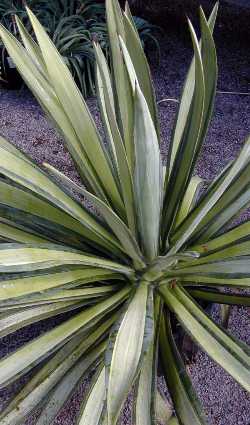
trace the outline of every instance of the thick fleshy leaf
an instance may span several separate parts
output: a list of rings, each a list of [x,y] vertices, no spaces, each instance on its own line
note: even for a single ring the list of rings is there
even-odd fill
[[[147,268],[145,273],[143,274],[143,278],[148,281],[151,282],[157,281],[165,276],[170,276],[170,277],[178,275],[178,264],[180,263],[183,267],[193,261],[193,259],[197,258],[197,253],[191,252],[186,251],[186,252],[170,256],[166,255],[167,256],[160,256]]]
[[[61,289],[76,287],[85,284],[102,280],[109,280],[118,277],[116,273],[96,268],[87,268],[83,269],[77,269],[69,271],[54,272],[54,273],[46,272],[41,275],[24,276],[20,275],[8,279],[0,280],[0,303],[4,300],[10,300],[14,298],[29,296],[31,294],[36,293],[50,289],[60,288]]]
[[[184,282],[188,282],[192,284],[192,282],[198,282],[202,284],[205,283],[209,286],[224,286],[249,287],[250,275],[249,268],[250,260],[250,256],[242,257],[243,258],[215,262],[201,265],[193,266],[189,268],[185,268],[171,272],[164,273],[164,276],[172,278],[180,278]]]
[[[199,146],[201,146],[201,142],[205,139],[209,125],[211,121],[212,113],[213,115],[214,104],[217,86],[218,72],[216,49],[212,34],[217,14],[218,8],[219,3],[216,3],[213,10],[211,15],[209,21],[207,21],[204,13],[202,7],[200,7],[200,16],[201,38],[201,46],[202,58],[204,73],[205,91],[204,108],[203,121],[200,136],[200,141]],[[196,152],[196,159],[199,152],[199,148]]]
[[[189,262],[183,266],[184,268],[189,267],[196,266],[194,267],[204,264],[216,263],[214,262],[219,261],[235,260],[239,258],[243,260],[245,259],[243,258],[250,255],[250,241],[234,243],[223,249],[217,250],[216,252],[206,255],[205,253],[198,258]],[[179,265],[178,268],[181,269],[181,265]]]
[[[97,326],[95,330],[90,333],[87,337],[80,334],[73,338],[66,344],[48,361],[44,365],[29,381],[11,401],[3,411],[0,416],[0,420],[2,420],[4,425],[9,425],[23,423],[23,420],[39,405],[45,400],[46,400],[49,393],[90,347],[94,346],[97,341],[104,336],[118,316],[115,314],[102,324]]]
[[[108,161],[96,127],[85,102],[72,77],[69,70],[44,29],[32,12],[28,9],[28,14],[40,47],[48,73],[50,82],[53,87],[62,107],[69,118],[71,122],[83,149],[95,172],[99,177],[106,192],[112,204],[117,211],[123,213],[124,206],[121,199]],[[53,56],[53,61],[50,60]]]
[[[41,413],[35,425],[50,425],[60,411],[64,404],[70,397],[80,381],[91,366],[94,366],[96,362],[100,361],[100,356],[102,356],[106,346],[105,341],[85,356],[81,357],[79,361],[65,374],[57,385],[52,391],[49,395],[48,401],[43,408]]]
[[[231,222],[234,218],[239,217],[240,213],[244,211],[249,205],[250,199],[250,190],[245,186],[238,197],[238,193],[235,193],[234,186],[232,185],[229,191],[232,199],[233,192],[236,195],[236,199],[229,200],[227,204],[224,203],[225,198],[223,196],[220,201],[218,207],[214,207],[211,211],[211,216],[209,213],[208,219],[212,217],[208,225],[206,223],[202,222],[201,230],[198,234],[195,242],[205,242],[218,234],[227,224]],[[205,224],[205,226],[202,225]]]
[[[106,129],[112,148],[114,159],[117,164],[118,173],[121,185],[122,193],[125,206],[128,224],[130,229],[135,236],[136,234],[136,221],[134,203],[134,193],[132,177],[125,148],[119,128],[115,111],[113,95],[111,84],[111,80],[108,65],[100,46],[96,45],[97,73],[97,81],[98,89],[100,94],[101,108]]]
[[[229,222],[236,216],[240,214],[241,210],[247,207],[250,201],[250,194],[249,185],[250,179],[249,175],[250,167],[249,162],[239,174],[235,180],[233,180],[229,187],[222,195],[211,209],[202,220],[196,230],[194,237],[195,243],[200,243],[205,242],[213,237]],[[204,200],[209,203],[211,196],[215,190],[210,190],[207,195],[204,196]],[[223,182],[223,178],[218,180],[218,185]]]
[[[202,221],[207,215],[211,209],[215,206],[218,201],[228,189],[231,185],[233,181],[234,182],[239,178],[242,172],[249,163],[250,159],[250,138],[248,138],[245,144],[238,157],[235,161],[229,168],[226,173],[223,179],[216,186],[208,201],[205,196],[195,209],[193,210],[179,227],[175,233],[172,241],[173,245],[169,254],[177,252],[192,236],[194,239],[194,234],[196,230]]]
[[[235,294],[227,293],[223,293],[209,289],[188,289],[188,293],[193,297],[197,299],[205,300],[213,303],[226,304],[231,305],[250,306],[250,296],[244,295]]]
[[[45,164],[47,168],[64,181],[68,185],[79,193],[85,196],[97,209],[109,226],[120,242],[128,256],[132,258],[137,266],[141,268],[145,266],[141,252],[137,243],[128,227],[124,223],[115,212],[100,199],[93,195],[89,192],[75,183],[63,174],[57,170],[47,164]]]
[[[115,309],[117,305],[121,304],[129,294],[130,288],[126,287],[108,299],[80,313],[31,342],[22,347],[15,352],[0,360],[0,386],[2,387],[16,379],[24,373],[30,370],[42,360],[59,348],[64,344],[78,332],[83,330],[87,330],[97,322],[102,317],[108,312]]]
[[[181,100],[179,107],[178,115],[171,143],[169,159],[169,171],[171,172],[178,149],[183,135],[186,122],[188,118],[188,114],[191,106],[192,98],[194,92],[195,80],[195,57],[194,57],[189,68],[186,79],[183,89]],[[208,23],[211,32],[213,32],[214,27],[216,19],[218,8],[218,3],[216,3],[209,18]]]
[[[204,122],[205,88],[204,73],[200,47],[194,30],[191,23],[189,21],[189,26],[192,39],[195,56],[195,82],[194,91],[189,94],[192,98],[185,123],[172,169],[166,188],[164,202],[162,226],[163,226],[164,241],[167,240],[168,234],[172,227],[179,205],[182,200],[191,177],[195,162],[197,153],[200,148],[201,139],[200,136]]]
[[[45,236],[46,238],[63,242],[67,242],[74,246],[83,248],[86,241],[85,235],[86,235],[85,229],[81,224],[68,214],[36,196],[23,188],[17,187],[6,181],[0,180],[1,201],[0,208],[0,213],[1,217],[15,223],[19,226],[29,230],[37,235]]]
[[[0,148],[0,171],[5,175],[16,182],[57,206],[82,223],[85,228],[85,233],[87,237],[99,240],[106,235],[107,239],[112,239],[111,235],[101,225],[82,205],[82,207],[68,195],[67,195],[37,166],[29,161],[27,161],[12,153],[5,149]]]
[[[184,220],[192,208],[195,204],[203,181],[199,176],[195,176],[191,178],[191,179],[184,196],[175,220],[175,228]]]
[[[184,275],[180,274],[180,278],[182,285],[186,285],[190,286],[195,285],[207,286],[212,288],[215,287],[229,287],[246,288],[250,288],[250,277],[244,277],[244,272],[242,276],[238,273],[239,278],[233,278],[234,274],[232,271],[228,275],[227,270],[227,263],[220,264],[216,263],[216,266],[219,265],[217,273],[213,273],[215,265],[213,264],[207,267],[206,266],[200,267],[197,271],[197,275],[193,274],[184,273]],[[239,271],[242,265],[239,265],[238,269],[234,271]]]
[[[97,374],[81,414],[80,425],[116,425],[124,401],[135,383],[136,425],[150,425],[156,422],[165,403],[155,388],[159,339],[159,317],[171,310],[185,329],[204,350],[249,391],[249,348],[226,332],[203,312],[195,299],[221,303],[249,305],[249,296],[236,291],[227,293],[223,288],[250,287],[250,224],[244,224],[217,238],[219,232],[250,200],[250,138],[237,159],[226,168],[197,201],[196,197],[199,180],[191,175],[210,121],[213,107],[217,76],[216,54],[212,35],[218,4],[207,21],[201,9],[201,40],[200,45],[191,26],[195,55],[187,77],[165,174],[160,159],[156,106],[148,66],[129,7],[122,13],[118,0],[106,0],[111,52],[111,71],[100,46],[95,44],[97,84],[107,140],[102,141],[88,109],[66,66],[73,68],[83,91],[85,75],[81,75],[81,58],[70,57],[64,62],[35,16],[29,12],[39,44],[34,42],[21,21],[17,22],[24,47],[4,28],[0,26],[0,33],[17,68],[45,111],[56,124],[75,163],[82,185],[77,185],[63,177],[70,187],[70,192],[45,174],[34,162],[0,136],[0,242],[6,242],[0,246],[0,337],[25,326],[66,311],[72,311],[62,323],[0,360],[0,386],[4,387],[39,365],[30,380],[0,415],[0,423],[4,425],[22,425],[38,406],[43,410],[36,424],[50,425],[89,367],[106,364]],[[160,417],[165,424],[204,424],[203,416],[173,337],[170,320],[162,330],[163,364],[178,417],[173,416],[171,407]],[[98,211],[98,216],[75,199],[75,190],[86,198]],[[56,28],[54,42],[72,44],[66,32],[60,40],[60,27]]]
[[[52,244],[42,245],[43,244],[37,245],[17,244],[13,243],[11,244],[5,244],[0,246],[0,271],[5,273],[9,272],[12,273],[16,272],[48,269],[52,267],[76,265],[98,267],[129,275],[133,275],[134,271],[128,267],[105,259],[84,254],[79,251],[67,249],[67,247]]]
[[[158,294],[154,299],[154,339],[143,359],[141,370],[135,387],[134,398],[134,417],[132,421],[139,425],[154,424],[158,422],[163,425],[166,424],[168,419],[171,415],[172,409],[168,403],[163,398],[157,389],[158,352],[159,348],[159,327],[162,311],[162,302]]]
[[[204,76],[204,84],[203,113],[201,117],[200,129],[195,143],[191,152],[192,157],[186,156],[188,168],[186,172],[187,181],[183,180],[184,189],[181,184],[177,190],[177,192],[180,198],[185,191],[185,186],[190,179],[196,161],[203,141],[206,135],[211,118],[213,110],[217,81],[217,62],[216,51],[211,31],[205,17],[202,9],[200,9],[202,44],[201,57]],[[184,140],[180,140],[179,145],[177,140],[178,149],[170,176],[169,184],[170,188],[170,196],[169,203],[171,203],[171,191],[175,193],[175,190],[172,184],[172,179],[178,179],[182,172],[178,174],[180,167],[182,171],[185,164],[185,144],[189,142],[185,138],[185,130],[184,128],[183,133]],[[195,83],[195,87],[190,91],[194,93],[192,103],[190,103],[190,113],[192,109],[191,105],[194,102],[197,89],[197,83]],[[168,220],[168,204],[167,207],[166,220],[163,225],[167,226],[171,219],[171,214]],[[212,21],[216,18],[218,3],[212,13]],[[197,65],[196,63],[195,79],[197,82]],[[201,82],[198,87],[203,86]],[[180,160],[178,164],[178,157],[180,157]],[[167,200],[167,191],[166,193],[166,202]],[[197,54],[195,59],[197,62]],[[202,91],[199,87],[198,91]],[[191,76],[193,71],[191,70]]]
[[[114,118],[114,122],[119,132],[118,125],[116,119],[115,105],[114,92],[112,85],[112,80],[109,66],[108,65],[107,60],[99,44],[99,43],[94,42],[93,46],[95,55],[96,63],[96,82],[97,98],[99,107],[101,114],[102,120],[106,134],[106,141],[109,153],[110,158],[112,162],[114,169],[118,177],[118,167],[116,151],[114,140],[112,132],[112,127],[113,123],[110,122],[110,116],[109,110],[111,110],[111,113]],[[122,138],[121,140],[122,144],[123,144]]]
[[[0,34],[10,55],[22,77],[37,99],[42,107],[59,129],[64,136],[66,145],[74,160],[77,169],[84,183],[93,190],[105,199],[106,197],[104,192],[82,148],[71,122],[69,118],[63,109],[58,99],[54,90],[48,81],[48,75],[44,76],[37,67],[32,57],[28,54],[26,50],[5,28],[0,26]]]
[[[125,34],[126,45],[135,70],[135,72],[138,78],[138,82],[147,103],[156,129],[159,137],[159,127],[155,97],[154,89],[153,88],[149,65],[141,43],[139,35],[135,27],[129,8],[128,4],[127,4],[125,12],[123,19]]]
[[[250,281],[250,273],[249,271],[250,257],[245,256],[247,257],[233,260],[215,262],[207,264],[200,265],[170,271],[163,274],[168,278],[180,278],[183,282],[187,282],[191,283],[194,282],[205,283],[212,286],[216,285],[223,286],[228,286],[249,287]]]
[[[33,293],[28,296],[4,300],[5,301],[0,301],[0,308],[6,308],[29,307],[32,305],[50,304],[52,302],[59,302],[59,303],[67,301],[85,301],[86,305],[93,304],[96,298],[102,299],[110,295],[120,289],[116,284],[112,285],[106,285],[82,288],[70,289],[54,290],[42,291],[42,293]]]
[[[182,424],[178,421],[177,417],[173,416],[172,416],[168,422],[167,425],[180,425]]]
[[[173,337],[169,316],[166,321],[164,315],[162,319],[160,335],[160,350],[164,373],[173,403],[175,411],[182,425],[203,425],[207,423],[205,417],[205,416],[192,384],[191,380],[186,371],[184,364]]]
[[[223,367],[238,382],[248,391],[250,391],[250,352],[248,347],[241,342],[239,343],[232,337],[220,328],[213,320],[209,318],[191,298],[187,294],[183,289],[176,285],[171,288],[161,288],[160,291],[167,305],[177,316],[182,325],[195,340],[208,354],[215,361]]]
[[[130,54],[125,43],[125,42],[121,36],[119,36],[120,43],[124,59],[130,82],[132,90],[133,95],[134,95],[136,87],[137,84],[139,87],[138,77],[135,70]]]
[[[142,281],[136,290],[128,306],[121,323],[115,340],[108,380],[107,398],[108,420],[108,425],[115,425],[124,402],[135,380],[140,369],[140,364],[144,350],[148,350],[153,337],[153,325],[152,312],[147,308],[148,304],[148,297],[150,296],[149,287]]]
[[[119,35],[125,40],[125,32],[122,13],[119,4],[116,0],[106,0],[106,9],[108,30],[111,50],[112,58],[112,69],[114,77],[115,95],[116,93],[115,99],[117,99],[116,105],[117,115],[117,120],[119,120],[119,128],[124,141],[127,157],[131,172],[133,171],[134,156],[133,139],[133,102],[131,89],[126,69],[123,60],[122,53],[120,48]]]
[[[224,248],[232,244],[246,240],[250,239],[250,222],[246,222],[241,224],[219,236],[203,244],[199,245],[192,246],[192,250],[202,254],[209,254],[214,251]]]
[[[145,99],[139,87],[136,85],[135,96],[135,126],[134,133],[135,155],[134,185],[135,189],[135,201],[138,220],[138,224],[140,235],[142,242],[143,251],[148,260],[152,260],[157,256],[159,248],[160,217],[162,204],[162,167],[159,148],[156,131]]]
[[[105,400],[106,387],[105,384],[105,367],[101,366],[95,375],[93,379],[94,383],[90,390],[89,394],[80,414],[78,421],[78,425],[99,425]]]
[[[229,304],[220,304],[220,315],[222,328],[223,327],[227,329],[228,327],[230,316],[232,306]],[[250,306],[250,303],[249,304]]]
[[[0,136],[0,146],[1,148],[6,150],[19,158],[31,164],[35,164],[34,163],[25,153],[18,149],[15,145],[11,143],[6,139],[4,137]]]
[[[44,62],[41,50],[37,44],[33,39],[25,27],[22,21],[17,16],[15,17],[18,29],[23,43],[26,49],[26,50],[44,76],[46,79],[47,77],[47,71],[45,62]]]
[[[173,411],[172,407],[168,401],[166,399],[160,392],[159,389],[156,393],[156,417],[158,422],[162,425],[169,425],[169,421],[172,415],[172,411]]]
[[[63,302],[59,304],[51,303],[47,305],[22,309],[18,309],[18,312],[12,312],[0,318],[0,338],[1,338],[24,327],[37,322],[63,313],[69,311],[80,308],[83,304],[80,302]]]
[[[155,414],[154,409],[156,386],[154,374],[154,344],[152,343],[149,348],[143,362],[139,378],[138,379],[137,389],[135,397],[135,415],[136,425],[150,425],[154,422]]]
[[[45,238],[41,237],[25,231],[25,230],[21,229],[14,225],[10,222],[6,220],[7,221],[0,221],[0,234],[1,238],[5,239],[10,242],[11,241],[23,243],[45,243],[49,241]]]
[[[0,215],[3,222],[8,223],[9,229],[5,228],[6,232],[2,239],[6,242],[35,243],[35,237],[41,238],[40,243],[50,243],[64,245],[64,244],[74,249],[78,249],[89,252],[94,254],[101,255],[106,252],[105,248],[93,243],[82,235],[71,230],[67,227],[36,215],[36,216],[27,212],[8,205],[13,203],[17,206],[18,202],[17,198],[15,202],[7,201],[5,205],[0,203]],[[11,191],[7,197],[11,197],[13,193],[9,184],[6,189]],[[16,195],[20,196],[25,192],[18,191]],[[45,203],[45,210],[42,212],[46,213],[46,206],[49,205]],[[30,207],[26,204],[26,210]],[[16,232],[16,229],[20,230],[22,232]],[[2,197],[6,198],[5,195]],[[30,233],[31,237],[28,236]]]

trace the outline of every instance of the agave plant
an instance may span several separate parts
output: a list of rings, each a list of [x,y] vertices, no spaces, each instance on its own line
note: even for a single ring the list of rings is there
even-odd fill
[[[63,57],[84,97],[87,97],[95,94],[95,56],[93,46],[93,39],[97,40],[109,61],[109,46],[107,30],[107,26],[105,20],[105,5],[94,0],[55,0],[51,3],[46,0],[28,0],[27,4],[38,18],[46,30],[59,52]],[[30,34],[34,34],[30,24],[25,7],[26,2],[22,0],[4,0],[0,5],[0,19],[2,24],[11,32],[15,35],[18,35],[17,26],[14,16],[17,15],[21,20]],[[139,17],[133,17],[137,29],[144,48],[150,46],[155,47],[160,58],[160,48],[159,43],[155,35],[160,32],[160,28]],[[5,49],[2,49],[2,71],[0,74],[10,87],[17,88],[11,73],[15,76],[20,87],[20,77],[15,69],[9,69]]]
[[[147,62],[128,5],[123,13],[116,0],[106,0],[108,26],[112,55],[112,74],[99,45],[95,43],[96,69],[99,102],[106,131],[106,142],[102,141],[84,100],[63,60],[35,15],[28,9],[28,14],[37,39],[36,45],[18,18],[17,22],[23,46],[3,26],[0,30],[3,41],[19,71],[43,108],[60,130],[78,171],[82,184],[76,183],[49,165],[42,168],[4,139],[0,138],[1,205],[0,235],[3,241],[0,251],[0,335],[5,336],[30,324],[71,311],[61,323],[0,360],[0,384],[3,388],[36,367],[32,376],[0,414],[0,424],[21,424],[38,406],[42,408],[36,423],[42,425],[51,423],[80,380],[90,368],[97,368],[88,395],[83,403],[78,421],[80,425],[116,424],[127,396],[134,386],[134,424],[149,425],[164,418],[165,423],[192,425],[205,424],[206,420],[184,365],[181,352],[177,346],[173,324],[173,317],[205,351],[246,389],[250,389],[249,348],[228,333],[203,311],[199,299],[224,304],[249,305],[249,296],[234,292],[234,288],[250,288],[249,258],[250,252],[249,221],[224,233],[220,230],[250,201],[250,138],[245,144],[238,158],[229,164],[201,196],[197,197],[200,179],[193,175],[194,167],[211,118],[216,88],[217,72],[216,52],[212,35],[217,11],[217,4],[208,20],[200,9],[201,39],[200,44],[190,21],[189,25],[194,49],[194,57],[186,79],[166,166],[162,165],[156,103]],[[165,402],[157,390],[157,372],[158,358],[161,363],[176,414],[171,418]],[[83,197],[76,199],[73,192]]]
[[[95,20],[87,21],[81,16],[75,15],[67,17],[61,17],[58,22],[54,22],[54,18],[52,16],[50,23],[47,20],[48,28],[48,32],[51,36],[52,40],[59,52],[63,57],[84,97],[95,94],[95,64],[93,46],[93,38],[98,37],[104,46],[104,50],[108,54],[107,35],[107,31],[105,23],[102,23]]]
[[[39,19],[59,51],[63,57],[84,97],[95,94],[95,89],[94,82],[95,78],[94,55],[92,40],[94,36],[97,36],[107,55],[108,53],[108,41],[106,25],[104,21],[105,15],[105,10],[104,5],[92,0],[58,0],[51,2],[40,0],[29,0],[27,3]],[[5,0],[0,6],[0,15],[1,23],[11,32],[17,36],[17,26],[13,15],[17,15],[25,26],[29,33],[33,34],[32,27],[30,24],[25,7],[25,2],[21,0],[14,2],[10,0]],[[2,76],[6,82],[11,87],[16,88],[16,84],[11,75],[11,71],[18,80],[19,76],[15,69],[9,70],[6,60],[6,51],[2,48]]]
[[[142,45],[145,51],[148,45],[151,46],[151,50],[153,50],[153,48],[156,48],[159,59],[160,57],[160,45],[158,40],[156,36],[157,32],[159,35],[162,31],[161,27],[158,26],[153,24],[142,18],[134,15],[133,19],[137,30],[139,34]]]

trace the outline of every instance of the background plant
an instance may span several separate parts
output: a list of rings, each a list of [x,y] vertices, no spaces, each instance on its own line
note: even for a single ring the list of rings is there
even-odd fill
[[[58,50],[64,58],[77,84],[85,97],[95,93],[95,63],[93,45],[93,40],[98,41],[104,52],[107,58],[109,58],[109,47],[105,14],[105,4],[92,0],[57,0],[53,1],[39,0],[30,0],[26,2],[18,0],[14,1],[10,0],[5,0],[0,6],[0,19],[3,25],[11,31],[14,35],[18,34],[16,23],[14,18],[15,14],[19,17],[29,32],[33,35],[32,28],[29,21],[25,7],[26,3],[28,4],[40,21],[55,44]],[[156,47],[159,56],[160,50],[159,43],[156,36],[159,31],[158,27],[141,18],[135,17],[134,21],[140,35],[144,48]],[[4,72],[5,53],[3,50],[2,57],[3,78],[7,79],[7,72]]]
[[[77,184],[49,165],[44,164],[50,175],[4,139],[0,139],[0,171],[6,178],[1,180],[0,230],[3,243],[0,250],[0,281],[1,337],[32,323],[70,310],[72,315],[53,328],[0,361],[0,384],[3,388],[40,364],[29,381],[0,414],[2,424],[20,424],[38,405],[43,407],[36,424],[42,425],[51,423],[80,380],[92,366],[97,367],[90,391],[82,406],[78,424],[116,424],[124,402],[131,388],[135,388],[134,423],[150,425],[163,416],[168,423],[205,424],[206,419],[196,395],[175,339],[174,320],[219,364],[249,392],[249,347],[232,336],[207,315],[198,301],[203,300],[224,304],[249,305],[249,295],[234,292],[236,288],[249,288],[250,223],[246,222],[226,232],[223,228],[249,203],[250,138],[245,144],[239,156],[224,169],[202,196],[196,197],[202,179],[192,175],[194,167],[212,115],[217,79],[216,51],[212,35],[217,12],[217,4],[208,21],[201,8],[201,44],[197,39],[193,26],[189,23],[194,50],[194,57],[186,79],[166,166],[162,165],[156,104],[147,61],[128,6],[123,14],[116,0],[106,0],[107,17],[112,57],[112,75],[100,46],[95,42],[96,72],[99,100],[108,143],[102,141],[84,100],[76,86],[67,67],[35,15],[28,11],[38,42],[37,46],[18,18],[17,23],[24,47],[2,26],[0,32],[7,49],[26,82],[46,112],[59,128],[78,171],[82,184]],[[157,389],[156,375],[159,358],[177,416],[173,418]],[[72,196],[72,190],[82,195],[99,212],[98,217]]]

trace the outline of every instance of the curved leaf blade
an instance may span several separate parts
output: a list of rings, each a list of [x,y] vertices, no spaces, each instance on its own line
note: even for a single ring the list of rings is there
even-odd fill
[[[44,245],[37,245],[17,244],[4,244],[0,245],[0,271],[5,273],[8,272],[12,273],[15,272],[39,270],[47,269],[49,268],[58,266],[75,265],[98,267],[130,275],[134,275],[134,271],[130,268],[118,263],[98,257],[87,255],[80,251],[72,250],[64,246],[50,244]]]
[[[76,334],[77,331],[87,330],[97,322],[102,317],[108,312],[114,309],[126,299],[130,291],[130,287],[126,287],[107,300],[103,301],[96,305],[80,313],[31,342],[27,344],[8,356],[0,360],[0,386],[3,387],[12,382],[20,376],[31,369],[41,361],[60,347]]]
[[[100,419],[102,414],[105,398],[105,393],[106,389],[105,382],[105,367],[101,366],[101,367],[96,373],[93,379],[94,383],[88,395],[87,400],[83,408],[78,421],[78,425],[100,425]]]
[[[169,161],[169,171],[171,172],[173,165],[181,140],[184,131],[185,123],[187,119],[190,106],[191,106],[192,96],[194,89],[195,64],[195,58],[193,58],[189,69],[187,75],[183,90],[182,96],[179,108],[178,115],[171,143]],[[218,10],[218,1],[214,7],[209,18],[208,22],[211,32],[213,32],[214,27]]]
[[[107,223],[120,242],[128,256],[132,258],[139,267],[144,267],[145,265],[143,261],[143,258],[138,245],[130,230],[113,210],[109,207],[100,199],[93,195],[89,192],[75,183],[63,174],[54,168],[45,163],[45,166],[61,179],[69,186],[86,197],[96,207]]]
[[[147,313],[148,294],[149,288],[142,281],[140,285],[136,290],[130,302],[120,325],[116,338],[113,350],[108,382],[107,397],[108,425],[115,425],[121,410],[123,404],[127,396],[138,373],[139,364],[141,359],[147,322],[152,322],[152,316],[146,319]],[[152,329],[148,336],[147,347],[152,340],[153,334]]]
[[[66,114],[69,118],[85,152],[96,174],[99,178],[112,203],[117,211],[123,213],[124,206],[121,199],[108,161],[96,127],[85,102],[78,89],[65,63],[44,29],[35,16],[28,8],[27,10],[28,14],[38,41],[39,46],[41,50],[50,80],[58,97],[60,103]],[[50,60],[53,56],[53,61]]]
[[[174,404],[174,409],[181,424],[186,425],[205,425],[206,423],[205,415],[196,394],[191,381],[185,369],[185,366],[178,350],[172,334],[169,315],[166,319],[163,315],[162,319],[160,333],[160,347],[162,363],[170,394]]]
[[[4,425],[12,425],[14,423],[18,425],[40,404],[47,398],[48,394],[76,363],[82,357],[84,353],[96,344],[96,342],[103,338],[118,315],[114,314],[109,319],[99,326],[86,337],[80,333],[63,346],[51,359],[46,362],[44,366],[40,369],[22,389],[11,401],[0,415],[0,420],[2,420]],[[92,353],[90,358],[92,358]]]
[[[200,48],[200,47],[193,27],[189,20],[189,26],[192,39],[195,56],[195,82],[194,91],[192,95],[192,100],[188,109],[188,113],[176,156],[168,182],[165,193],[162,224],[162,228],[165,241],[171,229],[180,204],[182,200],[191,177],[195,162],[197,153],[199,151],[201,140],[200,136],[203,126],[204,119],[205,91],[204,71]]]
[[[176,314],[179,320],[184,327],[201,347],[207,352],[209,356],[224,368],[241,385],[248,391],[250,391],[250,360],[249,349],[242,343],[237,343],[235,339],[231,337],[216,325],[192,300],[181,288],[176,286],[175,288],[168,288],[160,289],[160,292],[169,308]]]
[[[135,94],[135,123],[134,134],[135,156],[134,181],[135,193],[135,201],[138,220],[138,225],[143,247],[143,251],[148,259],[152,260],[158,255],[159,247],[160,217],[162,205],[162,167],[159,148],[156,131],[145,99],[139,87],[136,85]]]

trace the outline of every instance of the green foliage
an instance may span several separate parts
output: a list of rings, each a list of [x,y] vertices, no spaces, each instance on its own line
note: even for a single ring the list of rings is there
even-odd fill
[[[185,367],[180,349],[176,343],[173,317],[193,339],[249,392],[250,366],[249,348],[222,328],[202,309],[200,300],[224,304],[250,305],[249,295],[221,292],[224,288],[250,288],[250,226],[247,222],[223,233],[224,226],[250,202],[250,137],[246,142],[240,154],[218,177],[201,197],[196,196],[202,180],[193,175],[194,166],[212,116],[217,78],[216,52],[212,34],[217,12],[216,4],[208,22],[201,8],[201,44],[189,22],[194,51],[194,57],[186,79],[172,140],[167,167],[163,167],[159,147],[160,142],[156,103],[147,61],[128,7],[122,12],[116,0],[107,0],[106,5],[112,60],[112,76],[100,45],[95,42],[96,73],[99,102],[107,137],[102,141],[84,100],[62,58],[34,14],[28,9],[29,18],[38,42],[34,42],[22,24],[17,20],[23,45],[2,26],[0,31],[3,41],[19,71],[45,111],[59,128],[81,178],[81,184],[77,184],[47,164],[42,168],[4,139],[0,138],[0,173],[6,177],[0,180],[0,236],[4,242],[0,247],[0,321],[1,337],[30,324],[71,310],[71,317],[0,360],[0,384],[3,388],[40,364],[30,379],[0,414],[1,424],[20,424],[39,406],[43,407],[36,423],[42,425],[51,423],[82,377],[95,365],[96,370],[89,393],[83,403],[79,418],[80,425],[116,424],[126,397],[134,385],[134,424],[149,425],[163,418],[169,424],[197,425],[206,424],[206,419]],[[159,357],[177,416],[171,416],[171,410],[156,390],[156,376]],[[84,197],[98,212],[98,217],[82,203],[75,200],[72,191]]]
[[[93,46],[93,40],[98,41],[109,61],[109,46],[105,14],[105,5],[94,0],[56,0],[52,1],[42,0],[30,0],[26,2],[41,22],[68,66],[78,86],[85,97],[95,94],[95,60]],[[18,34],[17,26],[13,15],[17,15],[30,33],[34,35],[23,1],[17,0],[13,2],[12,0],[6,0],[0,4],[0,20],[3,25],[11,31],[14,35]],[[159,28],[140,18],[134,17],[134,21],[140,35],[144,48],[148,46],[153,45],[157,50],[159,55],[160,51],[159,43],[155,35],[159,32]],[[5,79],[8,79],[7,72],[3,72]],[[2,61],[4,66],[4,57]]]

